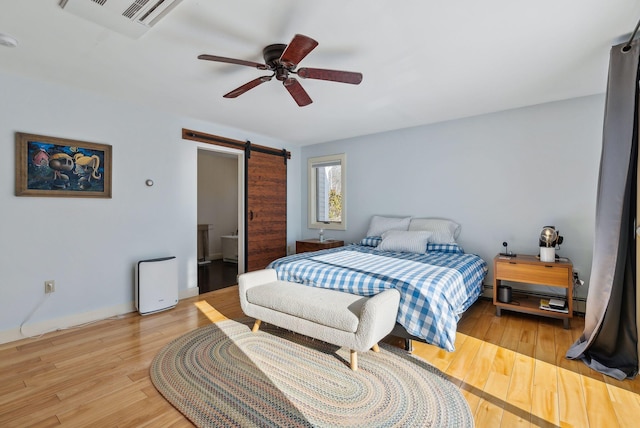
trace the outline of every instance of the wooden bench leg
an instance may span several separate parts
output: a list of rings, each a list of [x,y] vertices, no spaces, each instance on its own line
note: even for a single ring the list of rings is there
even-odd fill
[[[258,331],[261,324],[261,320],[257,319],[256,320],[253,326],[252,331],[254,333]]]
[[[378,345],[377,343],[373,345],[372,350],[375,352],[380,352],[380,350]]]
[[[357,363],[357,351],[353,350],[350,350],[350,356],[351,368],[353,371],[357,371],[358,370]]]

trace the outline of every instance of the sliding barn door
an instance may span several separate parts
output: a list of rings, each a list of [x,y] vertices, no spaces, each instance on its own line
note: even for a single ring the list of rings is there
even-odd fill
[[[286,206],[287,194],[286,190],[287,172],[286,163],[291,154],[284,149],[280,150],[273,148],[200,132],[188,129],[182,129],[182,137],[186,140],[196,141],[244,151],[244,171],[245,179],[244,194],[245,208],[244,241],[245,272],[257,270],[264,268],[272,261],[286,255],[287,240],[287,213]]]
[[[286,156],[250,150],[245,158],[246,164],[246,235],[246,272],[265,268],[272,261],[286,255],[287,218],[286,199],[287,201],[286,182],[287,173],[286,164]]]

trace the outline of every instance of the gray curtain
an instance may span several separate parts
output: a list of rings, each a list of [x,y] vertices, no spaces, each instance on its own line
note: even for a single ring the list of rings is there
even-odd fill
[[[611,48],[604,121],[603,140],[597,196],[595,241],[585,318],[585,328],[580,338],[567,352],[567,358],[580,359],[593,369],[618,379],[633,378],[638,372],[638,361],[636,307],[636,260],[635,237],[637,163],[638,91],[638,71],[640,44],[636,41],[627,49],[623,49],[625,43]]]

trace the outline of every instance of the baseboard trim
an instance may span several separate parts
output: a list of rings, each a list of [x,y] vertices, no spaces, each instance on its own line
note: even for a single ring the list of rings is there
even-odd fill
[[[199,287],[192,287],[187,289],[179,291],[179,299],[182,300],[187,298],[194,297],[199,295]]]
[[[80,327],[85,324],[100,321],[105,319],[118,317],[128,313],[135,312],[135,302],[125,304],[117,305],[79,314],[75,314],[63,317],[25,325],[23,329],[25,334],[22,334],[20,327],[8,330],[0,331],[0,344],[3,344],[33,337],[56,331]],[[199,295],[199,290],[197,286],[179,291],[179,299],[181,300]]]

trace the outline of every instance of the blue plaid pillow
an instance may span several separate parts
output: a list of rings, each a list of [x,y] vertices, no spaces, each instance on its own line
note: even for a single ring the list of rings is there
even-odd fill
[[[445,244],[427,243],[426,253],[431,251],[454,254],[464,254],[463,248],[457,244]],[[377,247],[383,239],[378,236],[369,236],[364,238],[360,241],[360,245],[364,246]]]
[[[379,236],[369,236],[364,238],[360,241],[360,245],[365,246],[377,247],[383,239]]]
[[[434,251],[446,253],[459,254],[464,254],[463,248],[456,244],[445,244],[427,243],[427,252]]]

